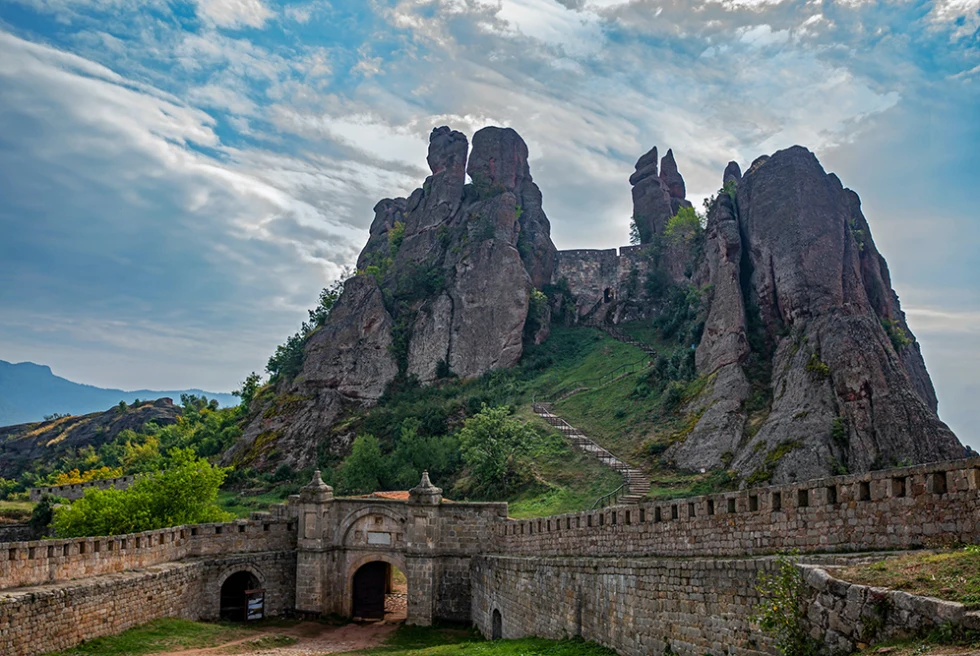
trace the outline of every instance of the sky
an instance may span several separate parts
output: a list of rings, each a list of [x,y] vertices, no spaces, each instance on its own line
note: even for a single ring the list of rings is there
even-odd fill
[[[980,183],[980,0],[298,0],[3,0],[0,4],[0,360],[41,362],[71,380],[109,387],[231,390],[297,328],[323,288],[357,258],[378,199],[408,194],[424,180],[427,137],[434,126],[447,125],[469,134],[488,124],[512,126],[525,138],[558,248],[613,247],[626,243],[631,206],[628,179],[637,158],[652,146],[672,148],[692,199],[714,194],[729,159],[746,166],[757,156],[796,144],[806,146],[860,196],[876,242],[884,255],[940,396],[940,414],[966,443],[980,449],[980,218],[974,193]]]

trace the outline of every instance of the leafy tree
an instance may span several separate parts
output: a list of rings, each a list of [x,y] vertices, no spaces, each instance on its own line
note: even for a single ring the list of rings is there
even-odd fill
[[[631,216],[630,220],[629,239],[629,243],[632,245],[636,245],[640,244],[642,240],[638,224],[635,216]]]
[[[49,495],[44,495],[32,511],[31,516],[27,523],[32,532],[35,536],[43,536],[52,521],[54,513],[55,498]]]
[[[519,456],[526,452],[528,443],[533,437],[531,429],[524,423],[510,416],[509,408],[501,406],[492,408],[484,405],[479,413],[467,419],[459,433],[460,446],[463,459],[472,472],[475,487],[489,497],[503,497],[521,480]]]
[[[699,217],[693,207],[680,207],[676,215],[670,218],[664,230],[664,236],[670,244],[690,244],[699,236],[703,233],[703,227],[701,218]]]
[[[351,454],[342,463],[339,474],[343,489],[349,493],[370,493],[382,489],[387,470],[378,440],[373,435],[365,434],[357,437],[354,441]]]
[[[192,451],[176,449],[172,452],[168,469],[141,477],[127,490],[108,489],[104,490],[90,489],[69,507],[55,509],[53,524],[57,537],[73,537],[103,535],[113,535],[151,530],[184,524],[226,521],[231,517],[215,504],[217,493],[229,470],[211,465],[207,460],[196,457]]]
[[[99,468],[81,472],[77,468],[65,473],[58,473],[53,484],[57,485],[63,485],[76,484],[119,477],[123,475],[123,471],[121,467],[111,468],[107,466],[103,466]]]
[[[456,472],[459,464],[459,440],[453,435],[427,436],[421,434],[422,424],[417,418],[411,417],[402,422],[398,439],[395,448],[390,456],[388,469],[391,473],[391,486],[398,489],[408,489],[419,482],[423,470],[428,470],[434,478],[444,480]]]
[[[241,401],[239,406],[243,412],[248,413],[250,409],[251,403],[261,386],[261,378],[257,373],[253,371],[246,378],[241,385],[240,389],[232,391],[232,395],[240,397]]]

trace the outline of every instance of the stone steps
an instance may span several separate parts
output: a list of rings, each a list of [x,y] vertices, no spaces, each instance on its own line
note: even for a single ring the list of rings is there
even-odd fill
[[[627,489],[626,493],[617,500],[621,504],[637,503],[644,498],[651,488],[651,484],[648,478],[640,471],[634,468],[593,441],[579,430],[573,427],[559,416],[553,413],[548,405],[542,404],[535,404],[533,409],[536,414],[561,432],[573,447],[597,458],[603,464],[622,475]]]

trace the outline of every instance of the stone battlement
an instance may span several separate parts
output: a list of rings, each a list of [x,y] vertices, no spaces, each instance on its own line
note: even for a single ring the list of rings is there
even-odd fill
[[[859,475],[840,476],[799,483],[602,509],[531,520],[510,520],[496,527],[496,550],[503,554],[616,556],[633,555],[686,556],[735,556],[769,554],[784,550],[840,552],[888,549],[910,549],[949,543],[972,543],[980,538],[980,458],[877,471]]]
[[[96,480],[80,483],[29,488],[29,499],[34,502],[39,502],[43,496],[47,495],[61,497],[71,501],[81,498],[87,489],[126,489],[135,482],[137,476],[132,475],[120,477]]]

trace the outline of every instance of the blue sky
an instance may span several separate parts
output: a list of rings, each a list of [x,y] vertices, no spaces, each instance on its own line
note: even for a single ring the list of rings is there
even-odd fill
[[[980,398],[980,223],[974,191],[980,187],[980,0],[838,0],[384,0],[275,2],[271,0],[3,0],[0,17],[0,359],[49,363],[57,374],[104,387],[231,389],[297,327],[320,290],[357,256],[378,199],[407,193],[424,179],[427,134],[444,123],[469,134],[487,124],[510,125],[524,135],[558,248],[611,247],[625,243],[630,206],[628,176],[637,157],[652,146],[671,147],[695,200],[716,191],[727,160],[747,166],[756,156],[798,143],[807,146],[860,197],[941,397],[940,414],[965,441],[979,448]]]

